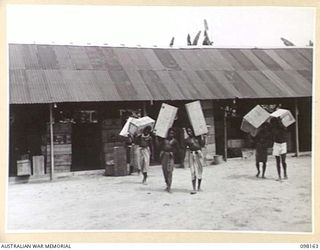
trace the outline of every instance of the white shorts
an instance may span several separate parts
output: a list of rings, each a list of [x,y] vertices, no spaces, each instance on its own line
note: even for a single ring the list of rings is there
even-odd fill
[[[283,143],[274,143],[273,146],[273,150],[272,154],[275,156],[279,156],[283,154],[286,154],[287,152],[287,143],[285,142]]]
[[[202,175],[204,163],[204,157],[202,152],[200,151],[202,150],[195,151],[189,153],[189,165],[191,173],[191,176],[192,180],[196,179],[202,179]]]

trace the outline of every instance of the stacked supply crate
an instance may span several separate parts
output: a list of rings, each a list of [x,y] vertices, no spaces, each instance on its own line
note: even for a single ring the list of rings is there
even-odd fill
[[[72,128],[72,123],[56,123],[53,125],[54,151],[54,167],[55,165],[54,172],[70,172],[71,168],[72,160],[72,146],[71,142]],[[46,158],[46,173],[50,173],[51,163],[51,157],[50,134],[50,127],[48,123],[47,128],[47,135]]]
[[[215,126],[213,112],[213,102],[211,101],[202,101],[201,104],[203,111],[207,127],[208,127],[208,132],[206,136],[206,159],[211,160],[213,159],[214,155],[216,155],[215,133]]]
[[[128,175],[127,161],[126,154],[126,149],[122,146],[118,146],[120,147],[114,147],[113,150],[114,159],[112,160],[114,161],[113,168],[113,176],[123,176]]]
[[[114,149],[116,147],[123,147],[124,149],[124,143],[123,143],[120,135],[119,134],[122,128],[121,124],[121,120],[116,118],[107,118],[109,119],[104,119],[102,123],[102,138],[103,156],[104,154],[103,160],[103,164],[105,167],[105,175],[110,176],[112,176],[116,174],[117,170],[115,171],[114,169],[115,165],[115,161],[117,163],[121,162],[117,159],[115,160],[115,155],[120,157],[122,156],[117,153],[119,151]],[[123,156],[126,160],[126,153],[124,153]]]

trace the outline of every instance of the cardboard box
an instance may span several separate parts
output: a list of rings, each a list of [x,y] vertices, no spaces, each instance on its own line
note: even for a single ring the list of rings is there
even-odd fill
[[[186,109],[189,119],[194,131],[195,135],[197,136],[208,133],[208,129],[206,124],[205,117],[204,117],[201,105],[199,101],[195,101],[187,104],[185,104]]]
[[[175,107],[167,104],[163,103],[160,110],[154,129],[157,136],[164,138],[168,137],[167,136],[168,131],[172,126],[174,122],[177,112],[178,108]]]
[[[124,126],[120,132],[119,135],[121,136],[128,137],[129,132],[129,128],[130,122],[134,121],[136,118],[130,117],[129,117],[126,122]]]
[[[18,160],[17,163],[17,176],[20,176],[31,175],[31,164],[30,160]]]
[[[256,105],[251,111],[245,115],[242,121],[241,128],[242,131],[249,133],[253,136],[256,136],[259,130],[259,127],[270,118],[270,114],[264,109],[259,105]]]
[[[32,157],[33,165],[32,163],[33,167],[33,175],[38,176],[44,175],[45,174],[44,161],[44,156],[40,155],[42,156],[34,156]]]
[[[153,129],[155,122],[153,119],[147,116],[141,118],[133,120],[129,123],[129,127],[128,132],[133,135],[134,134],[142,134],[143,130],[148,126],[149,126]]]
[[[272,117],[280,117],[282,123],[286,128],[295,122],[295,119],[289,110],[283,109],[279,109],[277,110],[271,114],[269,115]]]

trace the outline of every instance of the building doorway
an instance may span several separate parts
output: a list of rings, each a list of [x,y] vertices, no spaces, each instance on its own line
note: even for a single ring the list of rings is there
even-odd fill
[[[71,171],[94,170],[103,168],[101,161],[101,146],[100,137],[101,131],[100,127],[98,123],[79,123],[73,124],[72,131],[72,164]]]

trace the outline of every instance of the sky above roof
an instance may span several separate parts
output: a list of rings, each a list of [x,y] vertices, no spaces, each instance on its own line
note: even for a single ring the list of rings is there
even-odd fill
[[[77,44],[81,45],[85,44],[100,45],[151,46],[168,47],[173,36],[175,38],[173,47],[183,47],[187,45],[187,35],[190,34],[192,42],[197,33],[201,30],[199,44],[202,44],[204,29],[204,18],[208,24],[208,34],[215,47],[280,47],[285,46],[280,38],[283,37],[300,47],[306,46],[310,40],[314,41],[314,30],[315,12],[313,8],[281,7],[171,7],[131,6],[95,6],[9,5],[7,9],[7,39],[9,43],[22,43]]]

